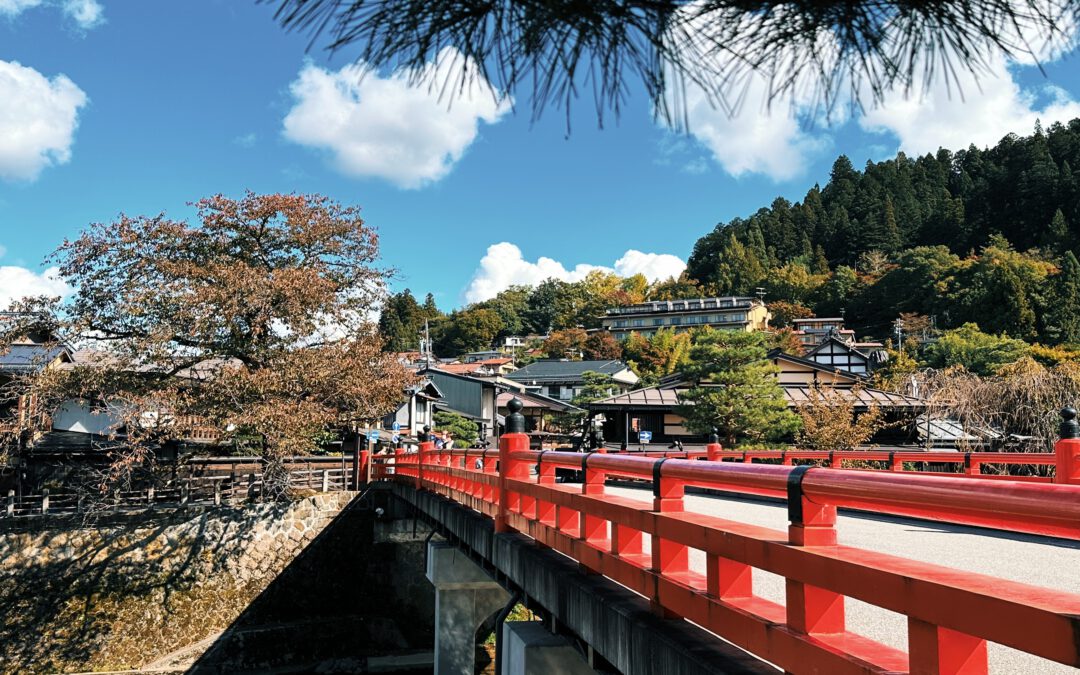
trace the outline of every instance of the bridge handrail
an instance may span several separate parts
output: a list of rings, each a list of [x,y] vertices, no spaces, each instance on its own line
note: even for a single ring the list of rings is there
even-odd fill
[[[1068,486],[1021,482],[991,481],[962,477],[943,482],[938,476],[816,468],[802,479],[801,490],[811,501],[839,507],[1003,529],[1015,532],[1080,539],[1080,490]],[[509,453],[512,461],[549,464],[561,468],[581,470],[584,464],[613,476],[653,481],[658,464],[662,477],[680,480],[687,486],[779,497],[787,497],[789,481],[796,467],[777,465],[759,465],[674,459],[656,459],[629,454],[598,453],[588,454],[558,451],[539,452],[528,450]]]
[[[659,611],[688,618],[790,672],[962,672],[947,668],[961,662],[972,672],[987,672],[986,639],[1063,663],[1080,667],[1080,595],[1059,592],[836,544],[836,506],[892,509],[917,507],[930,513],[955,512],[984,519],[996,518],[999,527],[1017,527],[1033,521],[1076,533],[1080,526],[1080,487],[956,478],[948,481],[922,476],[792,466],[737,464],[614,454],[527,450],[527,437],[508,435],[499,453],[423,450],[377,461],[376,475],[434,490],[495,518],[497,531],[512,527],[649,597]],[[684,511],[684,488],[691,486],[733,486],[788,495],[790,527],[785,533]],[[842,599],[850,596],[909,617],[909,655],[846,630]],[[603,494],[608,476],[646,478],[654,483],[652,504]],[[784,576],[789,581],[786,606],[752,594],[751,566]],[[558,468],[583,470],[585,478],[580,488],[555,482]],[[691,572],[688,565],[688,550],[703,550],[709,562],[706,575]],[[642,534],[651,535],[651,552],[643,551]]]

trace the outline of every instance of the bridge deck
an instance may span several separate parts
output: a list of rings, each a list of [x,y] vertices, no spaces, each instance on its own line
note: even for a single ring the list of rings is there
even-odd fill
[[[1080,556],[1080,542],[1019,534],[912,519],[846,512],[841,511],[837,521],[838,543],[1067,592],[1080,593],[1080,574],[1076,571]],[[778,502],[727,496],[686,494],[686,510],[783,531],[788,523],[786,505]],[[906,649],[907,626],[905,617],[853,599],[847,598],[847,616],[852,629],[866,636],[898,649]],[[1016,674],[1077,674],[1079,670],[999,645],[989,643],[990,672]],[[755,593],[773,602],[784,603],[784,578],[754,568],[753,572]],[[606,487],[606,493],[649,503],[652,499],[651,487]],[[691,550],[692,571],[705,572],[705,558],[703,553]]]

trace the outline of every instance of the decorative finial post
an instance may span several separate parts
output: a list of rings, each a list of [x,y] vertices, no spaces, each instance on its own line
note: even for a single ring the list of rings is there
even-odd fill
[[[1076,421],[1077,411],[1071,406],[1067,406],[1059,412],[1062,419],[1059,428],[1059,440],[1055,443],[1056,467],[1055,483],[1070,484],[1080,484],[1080,424]]]
[[[1076,422],[1077,412],[1072,406],[1067,406],[1059,412],[1062,419],[1059,428],[1059,437],[1062,439],[1073,439],[1080,438],[1080,423]]]
[[[420,434],[418,436],[420,442],[425,442],[430,440],[429,434],[431,429],[429,425],[425,425],[422,429]]]
[[[506,433],[525,433],[525,417],[520,412],[523,407],[523,403],[516,397],[508,402],[507,407],[510,411],[510,415],[506,417]]]
[[[718,429],[714,427],[708,437],[708,441],[706,447],[707,459],[710,461],[721,461],[722,459],[720,455],[722,448],[719,441]]]

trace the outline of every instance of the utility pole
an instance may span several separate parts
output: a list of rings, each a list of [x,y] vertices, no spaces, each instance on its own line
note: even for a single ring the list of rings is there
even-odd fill
[[[895,321],[895,331],[897,338],[897,350],[902,352],[903,348],[903,323],[902,319],[898,318]]]

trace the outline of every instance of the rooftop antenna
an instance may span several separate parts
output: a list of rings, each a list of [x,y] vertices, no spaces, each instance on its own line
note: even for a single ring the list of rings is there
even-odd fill
[[[766,291],[764,287],[756,287],[756,294],[759,300],[763,302],[763,300],[766,294]]]

